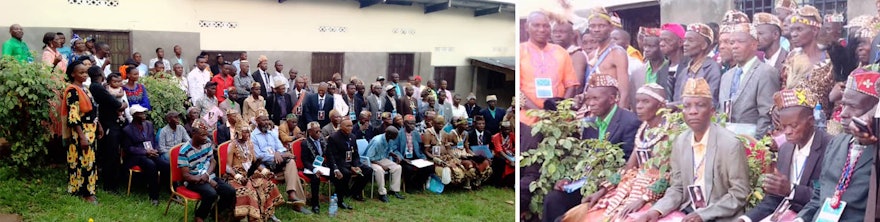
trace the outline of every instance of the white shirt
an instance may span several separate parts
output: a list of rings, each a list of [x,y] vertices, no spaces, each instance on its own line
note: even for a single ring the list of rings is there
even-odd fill
[[[798,177],[799,173],[801,175],[805,172],[801,172],[806,164],[806,160],[809,155],[815,133],[813,133],[808,141],[804,147],[796,147],[793,153],[792,161],[791,165],[790,180],[793,185],[798,185],[800,180]]]
[[[204,88],[205,84],[210,81],[210,69],[206,68],[202,71],[197,68],[194,69],[188,74],[187,79],[189,91],[189,94],[191,98],[191,102],[194,104],[202,98],[205,97]]]
[[[172,78],[178,82],[179,88],[189,95],[188,82],[187,78],[185,77],[179,77],[175,76]]]
[[[333,96],[334,100],[334,104],[333,109],[337,111],[341,116],[348,117],[349,113],[349,108],[347,104],[345,102],[342,95],[340,94],[334,94]]]
[[[92,57],[95,59],[95,65],[99,67],[103,66],[105,64],[107,57],[105,57],[102,59],[100,59],[96,56]],[[110,74],[112,73],[111,69],[111,65],[109,65],[104,68],[104,76],[105,78]]]
[[[285,86],[287,90],[288,89],[290,88],[289,81],[283,81],[287,78],[284,75],[278,72],[276,72],[269,76],[271,85],[274,86],[275,79],[276,80],[280,80],[284,82],[285,82]]]
[[[322,97],[319,93],[318,96],[318,110],[323,110],[323,105],[326,105],[322,103],[326,102],[325,97],[326,99],[326,92]]]
[[[708,149],[708,145],[707,141],[710,134],[710,128],[706,130],[700,141],[695,140],[696,136],[694,133],[694,138],[692,138],[692,146],[694,150],[693,158],[694,162],[693,164],[694,168],[692,169],[694,173],[694,177],[699,178],[693,182],[693,185],[697,185],[701,186],[705,188],[705,176],[704,172],[706,167],[712,167],[710,166],[705,166],[705,154]],[[699,144],[703,145],[704,148],[702,153],[698,153],[695,146]],[[698,171],[701,165],[703,166],[703,171]],[[701,189],[704,193],[705,198],[705,189]],[[692,178],[682,178],[685,179],[694,179]],[[699,174],[703,174],[702,176],[698,176]]]
[[[465,107],[462,105],[460,104],[457,106],[452,105],[452,113],[453,117],[455,117],[468,118],[467,111]]]
[[[644,65],[639,59],[632,57],[628,57],[628,68],[627,70],[629,75],[631,76],[635,73],[640,73],[640,67],[641,69]]]
[[[155,63],[159,61],[159,59],[158,58],[154,58],[152,59],[151,59],[147,65],[148,65],[150,69],[156,68],[155,67]],[[163,57],[162,62],[164,65],[166,70],[173,69],[170,62],[166,59],[165,60]]]
[[[149,71],[148,67],[144,64],[139,64],[139,66],[137,68],[141,77],[144,77],[149,75]]]
[[[779,48],[770,58],[765,61],[767,61],[766,64],[768,64],[772,66],[774,66],[776,63],[780,54],[781,54],[782,48]]]

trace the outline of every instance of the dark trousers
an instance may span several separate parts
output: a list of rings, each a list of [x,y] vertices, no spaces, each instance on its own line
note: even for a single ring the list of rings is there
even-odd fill
[[[191,183],[187,185],[188,189],[201,195],[201,204],[196,209],[195,216],[202,219],[207,218],[215,201],[217,201],[219,211],[223,211],[232,208],[235,200],[235,190],[229,185],[218,178],[213,179],[217,184],[216,190],[208,183],[197,184]],[[217,200],[218,196],[220,200]]]
[[[497,155],[492,158],[491,162],[491,166],[493,170],[493,174],[489,177],[489,183],[497,187],[514,187],[514,180],[515,174],[508,175],[507,177],[503,177],[506,167],[508,166],[507,159],[499,155]]]
[[[319,204],[319,190],[321,181],[317,174],[304,174],[305,176],[309,178],[310,192],[309,202],[310,206],[318,206]]]
[[[98,141],[97,160],[99,171],[98,177],[101,181],[104,190],[113,191],[117,189],[121,166],[119,148],[119,138],[121,129],[117,128],[115,129],[111,129],[108,134]]]
[[[572,193],[567,193],[563,191],[551,190],[545,197],[543,203],[543,222],[552,222],[566,213],[569,209],[574,207],[581,203],[582,196],[579,189]]]
[[[149,192],[149,196],[151,200],[157,200],[159,196],[160,187],[165,187],[160,185],[160,181],[164,181],[167,182],[169,178],[169,169],[170,165],[169,162],[159,157],[150,157],[137,155],[128,156],[126,166],[129,168],[136,165],[140,167],[144,179],[146,180]],[[165,179],[161,179],[160,176],[165,177]]]
[[[340,203],[343,203],[344,197],[351,196],[360,195],[363,190],[368,182],[373,178],[372,174],[373,174],[372,168],[365,166],[360,166],[363,176],[357,175],[348,168],[341,168],[339,169],[343,175],[342,179],[337,179],[333,174],[335,173],[331,172],[331,181],[336,189],[336,193],[338,197]],[[353,184],[349,188],[349,184],[353,179]],[[353,178],[353,174],[357,176]]]
[[[520,190],[519,196],[520,206],[520,212],[530,212],[530,205],[532,197],[532,193],[529,189],[531,183],[539,178],[539,175],[522,175],[519,182],[520,184],[519,190]]]
[[[430,176],[434,171],[434,167],[429,166],[422,168],[418,168],[402,160],[400,164],[403,169],[403,175],[404,183],[410,187],[410,191],[419,191],[424,190],[426,182]]]

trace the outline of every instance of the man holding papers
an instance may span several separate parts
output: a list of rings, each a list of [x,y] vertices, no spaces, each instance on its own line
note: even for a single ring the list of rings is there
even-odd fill
[[[339,198],[339,208],[346,209],[354,209],[343,202],[346,196],[350,196],[354,199],[360,201],[365,201],[361,193],[372,176],[372,169],[368,166],[361,163],[359,154],[357,151],[357,145],[351,134],[353,127],[351,120],[345,119],[340,125],[339,130],[329,136],[325,155],[326,159],[325,165],[329,167],[331,171],[331,179]],[[349,183],[354,176],[354,184],[349,188]]]
[[[433,162],[427,161],[422,149],[420,149],[422,142],[420,133],[416,129],[415,115],[406,115],[404,118],[404,126],[397,138],[397,144],[396,149],[392,151],[399,156],[404,157],[400,164],[403,170],[403,179],[405,184],[410,184],[409,192],[424,190],[424,185],[433,171]]]
[[[373,169],[375,182],[378,186],[379,200],[388,203],[387,192],[385,185],[385,173],[386,169],[391,177],[391,194],[400,200],[405,198],[399,193],[400,189],[401,167],[398,163],[401,161],[401,156],[393,152],[398,144],[396,142],[398,135],[398,128],[390,126],[385,129],[385,133],[372,138],[367,147],[366,155],[371,163],[370,166]],[[393,161],[388,158],[393,158]]]
[[[270,130],[274,125],[272,121],[265,112],[261,112],[257,118],[258,130],[251,132],[251,139],[253,140],[255,153],[258,158],[263,165],[274,173],[283,173],[289,201],[292,201],[297,208],[301,207],[304,203],[303,199],[305,198],[304,192],[298,176],[298,170],[295,163],[293,163],[294,156],[282,145],[278,136],[277,131]]]
[[[320,183],[319,173],[317,172],[319,168],[324,168],[324,159],[323,155],[325,146],[327,147],[326,141],[322,139],[320,131],[321,130],[319,122],[314,121],[307,124],[307,133],[308,135],[302,143],[302,147],[300,155],[305,171],[305,176],[309,178],[310,187],[311,191],[310,192],[309,203],[312,208],[312,212],[319,213],[319,203],[318,198]]]

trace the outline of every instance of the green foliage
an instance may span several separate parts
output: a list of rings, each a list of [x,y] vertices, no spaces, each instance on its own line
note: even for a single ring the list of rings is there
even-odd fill
[[[612,144],[607,141],[592,139],[580,139],[581,129],[591,125],[577,119],[575,112],[571,110],[573,100],[564,100],[557,104],[557,111],[533,110],[528,111],[528,115],[540,117],[540,121],[532,128],[532,135],[543,134],[543,139],[536,149],[522,153],[523,158],[519,164],[524,165],[541,164],[541,176],[529,185],[529,189],[534,195],[529,206],[533,213],[540,214],[541,206],[544,197],[553,187],[557,181],[564,179],[588,178],[592,181],[604,181],[615,174],[618,169],[624,164],[623,152],[619,144]],[[587,182],[581,190],[582,193],[594,193],[600,184]]]
[[[0,138],[6,138],[11,146],[11,165],[15,166],[21,170],[26,170],[34,164],[41,163],[39,159],[47,154],[47,145],[52,133],[48,130],[51,122],[50,116],[58,116],[60,111],[49,105],[61,103],[60,93],[65,85],[63,81],[65,75],[59,71],[55,71],[41,63],[22,63],[9,56],[4,56],[0,61],[0,113]]]
[[[185,113],[185,107],[184,105],[187,101],[187,95],[183,90],[178,87],[178,84],[172,75],[165,72],[160,73],[155,73],[146,78],[141,78],[139,81],[146,87],[149,97],[152,109],[149,113],[149,118],[153,123],[156,129],[160,129],[166,125],[164,117],[167,112],[171,111],[175,111],[179,113]]]
[[[776,162],[775,157],[770,151],[769,148],[772,143],[772,139],[770,136],[766,136],[759,141],[755,142],[740,136],[740,138],[743,143],[749,150],[747,158],[749,169],[750,187],[752,188],[752,192],[747,199],[748,203],[747,208],[753,208],[764,198],[764,192],[762,186],[762,182],[764,178],[763,173],[768,172],[771,167],[771,162]]]

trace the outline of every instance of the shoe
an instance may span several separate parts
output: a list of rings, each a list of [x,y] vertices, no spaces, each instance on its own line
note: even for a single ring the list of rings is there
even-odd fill
[[[398,199],[401,199],[402,200],[406,198],[399,192],[391,192],[392,195]]]
[[[275,215],[273,215],[269,218],[274,222],[281,222],[280,218],[279,220]]]
[[[312,206],[312,210],[311,211],[315,214],[319,214],[320,212],[320,207],[318,206]]]
[[[302,214],[307,215],[313,214],[314,213],[305,207],[301,207],[299,210]]]
[[[351,198],[357,201],[364,202],[365,200],[366,199],[362,196],[360,195],[356,195]]]
[[[159,202],[160,201],[156,199],[152,199],[154,200],[151,200],[151,204],[154,206],[158,206]]]
[[[342,209],[352,210],[353,209],[352,207],[348,205],[343,202],[341,202],[338,207]]]
[[[377,198],[381,201],[386,203],[389,202],[389,198],[388,200],[387,195],[379,195],[379,198]]]

